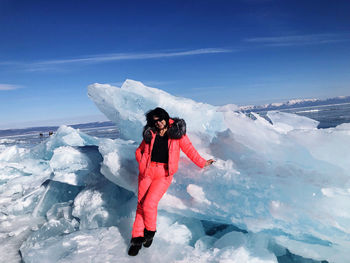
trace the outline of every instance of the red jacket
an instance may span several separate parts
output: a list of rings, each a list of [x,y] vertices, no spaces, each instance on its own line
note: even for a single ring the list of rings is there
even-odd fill
[[[180,156],[180,149],[198,166],[201,168],[205,167],[206,159],[202,158],[193,146],[186,134],[186,124],[184,120],[176,118],[169,120],[168,138],[168,148],[169,152],[168,167],[169,175],[172,175],[176,173],[178,169],[178,164]],[[136,159],[139,164],[139,171],[141,176],[147,175],[148,168],[150,164],[152,151],[156,135],[156,130],[146,126],[145,127],[143,135],[143,140],[140,145],[137,149],[135,155],[136,155]]]

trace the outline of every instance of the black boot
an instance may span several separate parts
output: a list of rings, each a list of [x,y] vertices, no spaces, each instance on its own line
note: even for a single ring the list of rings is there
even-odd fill
[[[136,238],[132,238],[130,243],[130,247],[128,251],[128,255],[132,256],[136,256],[141,248],[144,241],[144,237],[134,237]]]
[[[154,237],[156,231],[148,231],[145,227],[144,232],[144,239],[143,246],[147,248],[150,247],[153,241],[153,237]]]

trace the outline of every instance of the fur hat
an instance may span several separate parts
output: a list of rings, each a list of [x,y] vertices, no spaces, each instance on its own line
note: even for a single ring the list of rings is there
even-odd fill
[[[173,119],[169,119],[169,127],[167,133],[170,139],[181,139],[186,133],[186,123],[183,119],[177,118],[171,118]],[[156,128],[154,127],[150,127],[148,124],[144,126],[143,133],[143,139],[144,139],[146,143],[150,143],[152,139],[152,132],[156,134]]]

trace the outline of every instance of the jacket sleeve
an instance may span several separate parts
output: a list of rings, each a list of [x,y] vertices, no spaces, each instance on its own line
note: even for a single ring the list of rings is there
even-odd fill
[[[142,155],[144,151],[145,145],[145,141],[143,140],[137,149],[135,153],[135,156],[138,163],[140,163]]]
[[[200,155],[196,150],[189,139],[187,135],[184,135],[180,140],[180,147],[181,149],[188,157],[190,159],[198,166],[201,168],[202,168],[205,166],[206,160],[200,156]]]

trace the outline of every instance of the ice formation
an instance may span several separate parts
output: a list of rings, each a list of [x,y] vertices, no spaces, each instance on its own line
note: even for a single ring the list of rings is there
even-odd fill
[[[218,107],[171,95],[163,91],[145,86],[139,82],[128,80],[120,88],[105,84],[93,84],[88,87],[88,95],[108,118],[115,122],[120,132],[120,138],[115,140],[92,137],[70,127],[61,126],[57,133],[33,149],[0,146],[0,254],[10,253],[8,262],[19,262],[18,248],[24,262],[134,262],[309,262],[308,258],[340,263],[349,262],[348,251],[350,247],[350,187],[349,183],[350,159],[350,125],[344,124],[335,128],[317,129],[317,122],[300,116],[277,112],[267,113],[271,123],[253,112],[253,119],[234,111],[235,107]],[[132,259],[126,254],[136,207],[137,169],[134,153],[141,140],[141,131],[145,122],[144,113],[158,106],[165,108],[171,116],[184,118],[187,123],[187,132],[192,142],[203,157],[216,159],[215,165],[201,170],[182,155],[179,170],[175,175],[173,183],[160,203],[156,238],[151,248],[141,250],[139,256]]]

